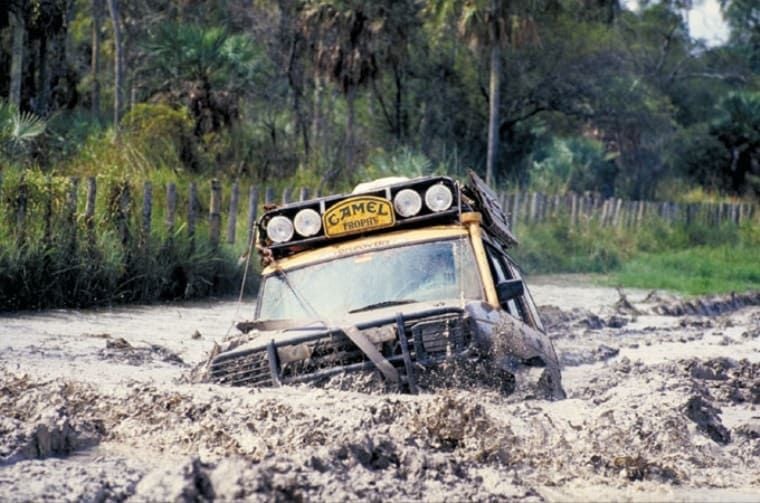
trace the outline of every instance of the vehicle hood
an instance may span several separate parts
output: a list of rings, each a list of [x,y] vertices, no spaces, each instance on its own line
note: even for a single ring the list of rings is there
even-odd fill
[[[245,351],[263,349],[272,341],[277,345],[333,330],[338,330],[342,327],[355,326],[361,327],[366,324],[386,320],[388,325],[395,323],[396,314],[401,313],[406,318],[419,317],[430,311],[451,309],[453,311],[465,309],[461,299],[451,299],[426,301],[385,307],[371,310],[348,314],[342,318],[329,320],[325,322],[314,320],[300,320],[296,321],[284,320],[277,320],[251,323],[259,329],[255,328],[248,333],[249,341],[236,347],[233,351]],[[324,323],[332,323],[331,327],[326,327]]]

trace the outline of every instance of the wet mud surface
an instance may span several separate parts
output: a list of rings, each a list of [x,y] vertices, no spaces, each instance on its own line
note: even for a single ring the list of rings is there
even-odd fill
[[[233,322],[248,317],[247,308],[228,303],[6,314],[0,316],[0,500],[70,501],[325,500],[390,499],[394,500],[647,501],[756,501],[760,486],[760,300],[755,295],[685,300],[659,293],[619,291],[548,279],[539,282],[532,290],[563,365],[563,384],[569,398],[557,402],[501,395],[498,390],[469,378],[442,388],[432,385],[416,396],[387,393],[372,374],[335,378],[325,388],[303,386],[259,390],[190,382],[191,370],[228,336]]]

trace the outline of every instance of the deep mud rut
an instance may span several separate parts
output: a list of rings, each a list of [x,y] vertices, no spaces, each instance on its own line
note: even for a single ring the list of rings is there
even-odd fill
[[[351,391],[306,387],[258,390],[189,383],[190,371],[227,332],[233,321],[249,315],[233,303],[8,314],[0,316],[0,500],[115,500],[158,501],[214,499],[287,500],[295,499],[342,500],[373,499],[579,501],[595,500],[757,501],[760,496],[760,294],[685,302],[673,297],[628,291],[625,300],[615,290],[578,285],[575,278],[541,280],[532,288],[563,364],[563,382],[569,398],[561,401],[523,400],[478,387],[431,390],[416,396]]]

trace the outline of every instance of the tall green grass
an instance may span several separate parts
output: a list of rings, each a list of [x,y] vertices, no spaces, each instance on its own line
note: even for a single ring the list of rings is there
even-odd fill
[[[689,294],[722,293],[736,291],[760,290],[760,225],[756,222],[746,222],[739,226],[729,223],[719,226],[709,226],[702,224],[669,224],[657,218],[634,230],[599,226],[593,222],[575,227],[562,220],[556,222],[531,226],[526,225],[518,227],[519,246],[515,250],[514,255],[528,273],[536,274],[555,273],[605,273],[606,283],[622,286],[672,290]]]
[[[647,253],[635,257],[621,266],[610,279],[611,283],[631,287],[671,290],[693,295],[750,291],[760,291],[760,250],[741,246],[723,245],[714,247],[703,246],[682,250]]]
[[[245,218],[238,219],[236,244],[212,248],[208,238],[207,203],[201,199],[195,235],[190,237],[183,222],[187,201],[187,188],[192,178],[174,176],[178,183],[177,225],[171,232],[165,225],[165,182],[169,177],[160,169],[145,177],[153,183],[154,204],[151,236],[143,236],[141,229],[143,177],[130,178],[106,173],[97,177],[97,196],[93,240],[82,217],[86,195],[86,184],[80,182],[76,214],[73,220],[66,215],[70,179],[27,168],[5,168],[0,188],[0,310],[54,307],[77,307],[128,302],[147,302],[238,294],[245,272],[237,259],[247,251]],[[120,232],[121,224],[114,209],[118,195],[125,188],[129,189],[133,201],[125,217],[126,233]],[[17,225],[19,194],[27,193],[27,210],[23,227]],[[256,291],[257,274],[248,274],[245,289],[250,294]],[[200,198],[208,198],[207,180],[197,179]]]

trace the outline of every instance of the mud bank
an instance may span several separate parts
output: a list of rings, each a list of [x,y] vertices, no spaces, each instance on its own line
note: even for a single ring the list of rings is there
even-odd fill
[[[564,365],[563,380],[569,398],[559,402],[519,401],[476,386],[458,387],[415,396],[357,392],[337,388],[288,387],[276,390],[258,390],[186,383],[189,368],[203,359],[215,341],[221,341],[239,309],[233,304],[196,305],[89,312],[26,313],[3,317],[0,330],[0,500],[200,500],[382,499],[577,501],[598,500],[756,500],[760,483],[760,306],[721,299],[703,299],[702,303],[723,303],[713,314],[665,313],[659,308],[683,304],[682,299],[631,291],[623,299],[615,290],[545,282],[533,289],[538,304],[545,304],[546,321]]]

